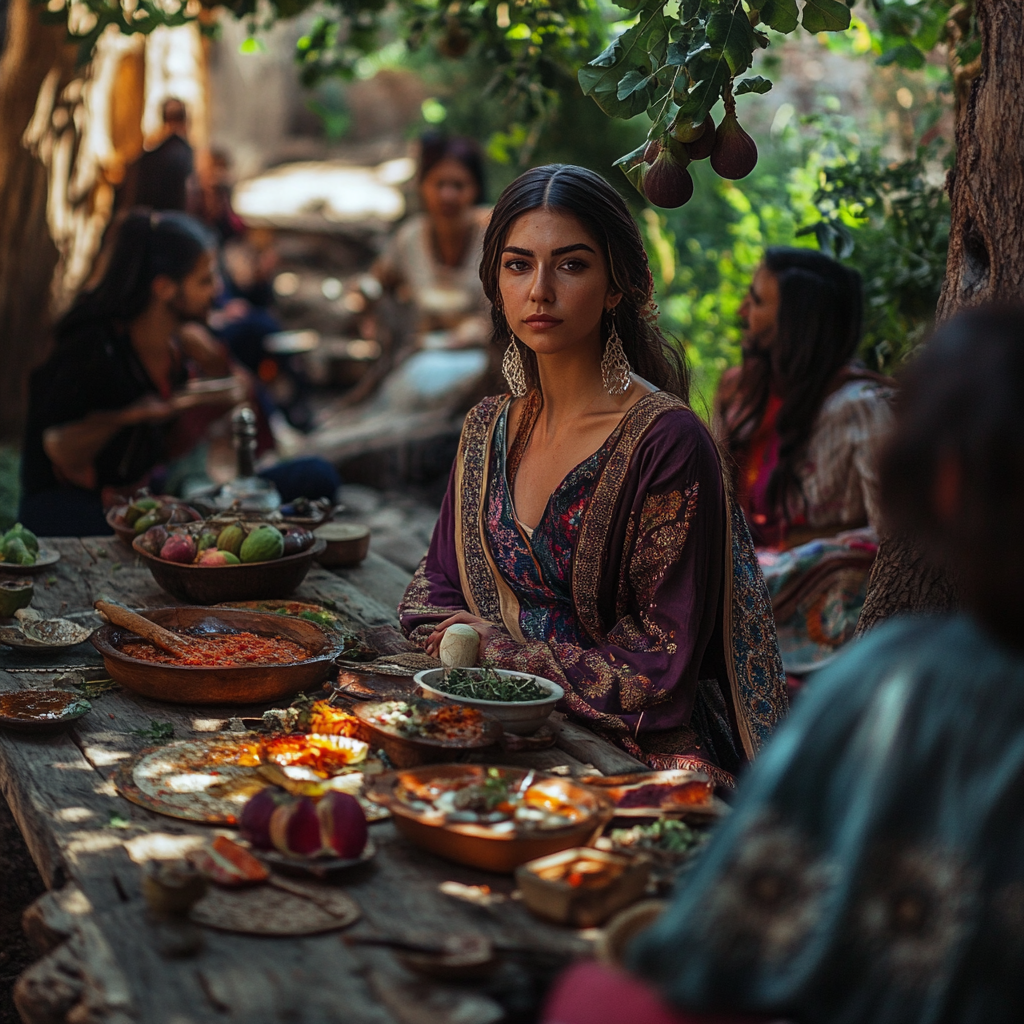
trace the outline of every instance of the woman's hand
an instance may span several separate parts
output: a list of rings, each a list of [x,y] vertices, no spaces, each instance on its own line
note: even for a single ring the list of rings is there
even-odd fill
[[[499,632],[498,627],[488,621],[473,615],[467,611],[460,611],[439,623],[429,637],[427,644],[427,653],[433,656],[438,656],[441,640],[448,627],[457,623],[469,624],[480,635],[480,645],[479,652],[482,652],[491,638]],[[481,660],[478,653],[477,661]]]

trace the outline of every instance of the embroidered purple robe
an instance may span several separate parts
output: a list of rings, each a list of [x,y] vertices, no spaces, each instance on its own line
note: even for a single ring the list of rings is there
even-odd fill
[[[723,778],[754,754],[786,709],[785,686],[768,595],[742,514],[732,507],[725,490],[718,453],[707,429],[678,398],[659,391],[636,402],[599,450],[574,468],[557,488],[532,536],[516,520],[512,495],[519,452],[532,420],[524,412],[519,435],[509,447],[507,435],[508,396],[485,399],[467,415],[457,458],[432,542],[398,610],[409,637],[424,642],[438,621],[464,609],[501,627],[482,654],[495,665],[546,676],[566,688],[562,709],[654,767],[696,767]]]

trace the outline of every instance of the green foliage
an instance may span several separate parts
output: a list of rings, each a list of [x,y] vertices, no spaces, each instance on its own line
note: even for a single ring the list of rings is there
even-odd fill
[[[17,518],[17,514],[19,498],[19,454],[14,448],[0,447],[0,532],[4,532],[13,526]]]
[[[861,355],[871,367],[890,373],[923,336],[933,315],[943,277],[949,228],[949,208],[941,183],[941,169],[926,150],[905,162],[890,164],[883,160],[876,145],[863,144],[846,119],[811,117],[787,129],[775,143],[761,148],[765,155],[753,173],[739,184],[718,179],[703,162],[690,165],[703,201],[672,211],[645,210],[640,220],[655,276],[663,330],[683,342],[693,375],[695,408],[706,414],[721,371],[740,360],[738,308],[765,248],[774,245],[816,245],[860,270],[865,284],[865,332]]]

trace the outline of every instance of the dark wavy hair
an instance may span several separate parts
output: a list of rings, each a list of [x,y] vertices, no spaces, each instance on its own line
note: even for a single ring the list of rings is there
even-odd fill
[[[482,152],[478,144],[470,138],[446,135],[437,131],[424,133],[420,139],[420,156],[418,170],[418,180],[421,184],[433,168],[444,160],[454,160],[463,166],[473,179],[477,187],[477,204],[485,202],[486,179]]]
[[[907,370],[896,404],[896,427],[879,460],[881,494],[886,527],[915,540],[932,557],[946,564],[958,581],[965,604],[999,636],[1019,649],[1024,647],[1024,533],[1024,306],[991,306],[962,313],[941,326]],[[942,469],[951,467],[957,481],[956,508],[939,509],[936,490]]]
[[[215,248],[214,238],[199,221],[181,212],[154,212],[137,208],[128,213],[118,229],[103,276],[94,287],[80,294],[55,327],[57,344],[92,324],[110,321],[131,322],[145,310],[151,299],[151,286],[157,276],[166,276],[179,283],[195,268],[201,256]]]
[[[734,459],[743,451],[762,420],[772,391],[783,399],[776,421],[779,444],[779,461],[768,484],[767,496],[771,506],[784,516],[790,499],[801,492],[797,469],[824,401],[836,386],[838,376],[856,354],[862,335],[863,293],[860,273],[817,251],[804,248],[773,247],[766,250],[763,263],[779,282],[779,306],[775,338],[765,351],[746,351],[738,380],[734,410],[728,418],[725,446]]]
[[[503,348],[508,345],[510,332],[502,304],[498,283],[502,252],[513,222],[524,213],[541,208],[555,209],[574,215],[602,247],[613,286],[623,295],[616,309],[615,324],[632,370],[655,386],[688,401],[689,381],[685,362],[679,350],[668,343],[656,325],[652,306],[653,282],[641,236],[622,197],[602,177],[583,167],[553,163],[527,171],[506,188],[495,205],[484,240],[480,276],[485,293],[492,304],[492,343]],[[529,388],[540,387],[535,354],[516,337]],[[603,321],[603,341],[607,340],[610,318]]]

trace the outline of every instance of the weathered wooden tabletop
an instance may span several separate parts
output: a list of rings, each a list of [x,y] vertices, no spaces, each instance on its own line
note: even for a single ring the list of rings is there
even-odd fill
[[[231,717],[262,710],[159,704],[119,688],[93,697],[93,710],[66,733],[41,737],[0,732],[0,784],[48,890],[26,914],[26,926],[42,957],[20,977],[14,997],[27,1022],[185,1024],[198,1021],[378,1024],[485,1024],[500,1020],[527,1020],[543,975],[589,947],[585,935],[536,921],[513,896],[513,880],[453,865],[408,845],[387,821],[370,826],[378,852],[372,863],[336,883],[357,901],[364,915],[350,933],[471,932],[537,951],[527,960],[511,958],[485,984],[427,984],[402,969],[389,951],[344,945],[340,932],[301,938],[267,938],[204,930],[205,945],[196,956],[176,960],[162,954],[141,893],[140,864],[153,857],[167,857],[210,829],[146,811],[119,796],[110,777],[120,763],[152,742],[137,735],[154,721],[173,723],[176,739],[220,731]],[[111,537],[48,540],[62,554],[59,563],[37,573],[33,607],[45,615],[85,613],[99,597],[108,596],[138,608],[179,604],[158,588],[127,547]],[[386,559],[371,555],[359,568],[332,573],[315,566],[294,599],[329,603],[355,628],[391,623],[408,576]],[[503,755],[497,760],[542,768],[591,764],[607,773],[643,767],[588,731],[560,720],[558,747],[530,754]],[[43,659],[0,648],[0,690],[47,686],[66,669],[102,662],[89,644]],[[489,886],[496,899],[486,906],[445,895],[437,887],[446,881]]]

